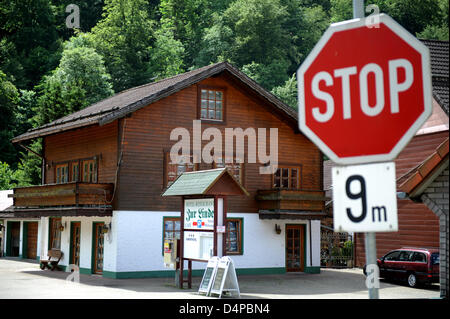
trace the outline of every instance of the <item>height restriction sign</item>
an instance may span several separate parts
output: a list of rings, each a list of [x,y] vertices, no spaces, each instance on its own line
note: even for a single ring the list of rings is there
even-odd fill
[[[334,227],[335,231],[360,232],[398,231],[395,173],[395,164],[392,162],[389,163],[383,163],[335,167],[332,168],[333,192]]]

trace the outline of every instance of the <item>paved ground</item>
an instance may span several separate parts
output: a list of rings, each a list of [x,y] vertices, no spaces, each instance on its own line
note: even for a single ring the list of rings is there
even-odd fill
[[[174,278],[122,279],[110,279],[99,276],[80,275],[80,283],[66,282],[69,273],[54,271],[41,271],[37,262],[27,262],[19,259],[7,258],[0,258],[0,299],[21,298],[27,299],[31,298],[86,299],[97,298],[106,299],[111,298],[126,299],[130,298],[137,299],[186,299],[209,298],[196,294],[201,278],[193,277],[193,288],[180,290],[175,287]],[[281,275],[243,275],[238,277],[241,294],[241,298],[297,299],[368,299],[368,294],[365,285],[365,279],[360,269],[347,269],[343,270],[323,269],[320,274],[289,273]],[[410,288],[406,286],[382,281],[380,288],[380,299],[439,298],[439,285],[434,284],[430,287],[417,289]]]

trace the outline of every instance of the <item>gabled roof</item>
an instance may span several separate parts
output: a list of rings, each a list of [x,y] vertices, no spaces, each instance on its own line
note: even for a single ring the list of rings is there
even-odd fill
[[[226,168],[217,168],[219,169],[203,170],[201,171],[185,172],[178,177],[165,191],[161,196],[177,196],[200,195],[248,195],[248,193],[233,177]]]
[[[230,74],[270,104],[274,106],[274,111],[284,116],[290,121],[297,122],[297,112],[276,97],[240,71],[227,62],[221,62],[204,67],[155,82],[136,87],[123,91],[76,112],[34,129],[32,129],[23,134],[12,139],[13,144],[19,142],[64,131],[95,124],[103,125],[123,117],[165,97],[169,96],[185,88],[212,76],[217,75],[223,72]]]
[[[409,174],[407,179],[403,181],[401,185],[398,187],[400,191],[407,193],[411,198],[419,196],[423,191],[429,183],[433,181],[437,175],[439,175],[443,168],[448,167],[449,153],[449,137],[444,142],[440,144],[432,154],[419,165]]]
[[[449,114],[449,41],[429,40],[420,40],[429,48],[430,54],[431,66],[432,80],[433,92],[433,96],[448,116]]]

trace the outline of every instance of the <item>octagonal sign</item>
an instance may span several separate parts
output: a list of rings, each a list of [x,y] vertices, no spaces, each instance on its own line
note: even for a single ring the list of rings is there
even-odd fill
[[[428,48],[387,15],[381,13],[378,26],[367,26],[364,19],[355,19],[331,25],[297,71],[299,104],[299,128],[309,138],[334,162],[345,165],[363,163],[393,161],[430,115],[432,111],[432,94],[429,53]]]

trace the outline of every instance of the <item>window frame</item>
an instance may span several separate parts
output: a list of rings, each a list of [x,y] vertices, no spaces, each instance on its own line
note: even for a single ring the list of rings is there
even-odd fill
[[[63,184],[68,183],[70,179],[69,162],[58,162],[60,163],[56,163],[54,169],[54,176],[55,184]],[[66,174],[64,175],[61,175],[61,177],[63,176],[67,177],[65,181],[61,181],[59,178],[58,171],[59,168],[66,168]],[[60,171],[61,173],[61,170]]]
[[[175,233],[178,231],[175,231],[175,222],[177,222],[177,220],[180,224],[179,233],[179,240],[181,237],[181,217],[173,216],[163,216],[162,231],[162,241],[161,252],[163,256],[164,254],[164,242],[166,238],[165,235],[167,231],[166,231],[165,227],[166,221],[172,221],[174,227],[172,231],[169,232]]]
[[[217,86],[199,85],[197,87],[197,119],[202,121],[203,122],[208,122],[218,124],[226,124],[226,113],[227,97],[226,99],[227,92],[226,87]],[[223,99],[222,100],[222,119],[218,119],[202,118],[201,113],[201,105],[202,95],[201,97],[202,90],[206,90],[221,91]],[[209,109],[209,105],[207,109],[208,111]]]
[[[227,220],[226,226],[225,247],[225,251],[227,255],[243,255],[244,253],[244,233],[243,235],[244,225],[243,227],[244,222],[243,218],[242,218],[233,217],[225,219]],[[228,251],[229,231],[230,233],[229,225],[227,224],[231,221],[237,221],[239,225],[238,224],[237,231],[237,237],[238,251],[234,252]]]
[[[94,157],[90,158],[80,159],[79,162],[81,167],[79,171],[79,180],[84,183],[97,183],[98,181],[98,162],[96,157]],[[94,166],[93,172],[94,176],[93,180],[89,180],[87,182],[84,178],[85,173],[84,168],[85,165],[83,164],[86,162],[93,162]]]
[[[48,248],[51,249],[57,249],[61,250],[61,237],[62,233],[60,229],[60,227],[62,224],[62,218],[60,217],[53,217],[49,218],[49,237]],[[54,247],[54,241],[57,236],[54,235],[59,234],[59,247]]]
[[[272,175],[271,181],[272,183],[272,189],[285,190],[301,190],[302,188],[302,165],[286,164],[282,164],[278,165],[277,170]],[[281,172],[280,175],[280,186],[275,186],[275,177],[277,171],[280,170],[280,173],[282,169],[288,169],[288,187],[284,187],[282,186],[282,182],[283,178]],[[292,187],[292,171],[293,169],[297,169],[297,187]]]
[[[170,161],[170,151],[164,151],[163,154],[164,158],[163,159],[164,163],[163,168],[163,187],[164,189],[170,186],[171,184],[169,186],[169,175],[168,177],[169,171],[169,165],[177,165],[177,174],[175,178],[171,183],[177,179],[179,177],[178,172],[178,165],[181,165],[179,164],[171,164]],[[199,167],[199,163],[195,163],[194,158],[194,157],[191,153],[190,157],[192,161],[193,169],[192,171],[197,171]],[[191,172],[186,170],[185,170],[184,172]],[[188,164],[183,164],[186,165],[190,165]]]

